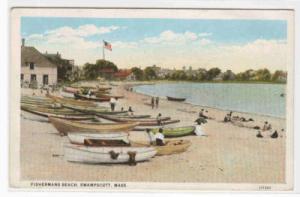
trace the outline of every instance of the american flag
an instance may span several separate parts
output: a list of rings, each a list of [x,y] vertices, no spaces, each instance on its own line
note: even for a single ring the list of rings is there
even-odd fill
[[[112,45],[108,42],[103,40],[104,47],[103,45],[103,47],[111,51],[112,51]]]

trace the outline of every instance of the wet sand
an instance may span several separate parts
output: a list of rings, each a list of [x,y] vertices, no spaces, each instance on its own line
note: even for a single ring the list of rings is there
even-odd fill
[[[216,119],[210,120],[202,128],[209,137],[189,136],[181,138],[190,140],[192,144],[186,152],[179,154],[155,157],[146,162],[138,163],[135,167],[124,164],[112,165],[93,165],[67,162],[64,158],[63,144],[68,142],[68,138],[59,136],[55,128],[49,123],[35,121],[21,118],[21,180],[30,180],[77,181],[106,181],[155,182],[176,182],[231,183],[285,183],[285,141],[286,137],[284,132],[279,132],[280,137],[276,139],[269,138],[270,132],[263,132],[264,138],[256,138],[256,130],[238,126],[228,123],[221,122],[228,111],[197,106],[185,103],[171,102],[160,98],[159,108],[153,109],[143,103],[150,103],[150,97],[133,92],[125,90],[124,85],[114,86],[112,92],[119,95],[124,95],[125,99],[119,99],[117,105],[117,111],[123,106],[125,110],[131,105],[136,114],[149,114],[155,117],[159,112],[164,116],[170,116],[174,119],[179,119],[180,123],[168,126],[176,126],[193,125],[201,108],[208,110],[208,115]],[[285,129],[286,120],[272,117],[242,113],[233,114],[255,119],[254,125],[258,125],[262,127],[265,120],[269,121],[275,130]],[[130,132],[130,140],[148,140],[146,132]],[[31,94],[33,90],[22,90],[22,93]],[[26,114],[26,117],[35,116]]]

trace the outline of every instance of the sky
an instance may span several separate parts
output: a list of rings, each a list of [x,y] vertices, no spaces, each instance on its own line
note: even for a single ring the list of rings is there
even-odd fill
[[[249,20],[175,19],[167,19],[105,18],[80,18],[40,17],[23,17],[21,20],[21,36],[26,39],[26,46],[33,46],[41,52],[56,53],[57,51],[61,54],[63,58],[75,60],[75,64],[81,66],[88,62],[93,63],[98,59],[102,59],[103,53],[103,40],[112,44],[112,51],[105,50],[105,59],[113,62],[120,68],[130,68],[134,66],[144,68],[148,66],[156,65],[165,68],[176,69],[180,69],[184,66],[194,68],[192,69],[218,67],[225,71],[228,69],[238,72],[250,69],[268,68],[272,71],[277,70],[286,70],[287,62],[287,22],[283,20]]]

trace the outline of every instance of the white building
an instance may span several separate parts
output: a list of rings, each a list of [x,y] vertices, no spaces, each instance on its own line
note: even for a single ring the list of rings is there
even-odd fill
[[[38,87],[40,87],[44,85],[53,85],[57,83],[57,65],[51,62],[42,54],[36,49],[33,47],[28,47],[24,45],[24,40],[22,40],[21,55],[21,80],[22,84],[25,83],[37,83]]]

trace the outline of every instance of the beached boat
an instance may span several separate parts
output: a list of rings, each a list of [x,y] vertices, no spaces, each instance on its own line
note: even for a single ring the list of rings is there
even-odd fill
[[[151,147],[93,147],[78,145],[70,144],[64,145],[64,153],[66,161],[85,163],[97,164],[108,163],[132,163],[144,161],[148,160],[155,156],[156,152],[157,152],[155,148]]]
[[[98,105],[93,102],[81,100],[76,100],[67,98],[63,98],[52,95],[47,95],[47,97],[48,97],[54,101],[57,102],[64,104],[68,104],[80,106],[91,107],[95,107]]]
[[[69,109],[65,108],[48,108],[44,107],[32,106],[22,104],[21,107],[22,110],[27,111],[35,111],[47,113],[52,113],[57,115],[61,114],[59,115],[83,115],[83,113]]]
[[[186,98],[182,98],[176,97],[167,96],[167,99],[170,101],[182,102],[186,100]]]
[[[122,114],[118,114],[114,115],[114,116],[122,118],[123,117],[129,118],[132,119],[140,119],[149,118],[152,116],[150,115],[136,115]]]
[[[111,98],[120,99],[124,98],[124,96],[118,95],[114,95],[99,93],[95,93],[95,96],[98,98]]]
[[[75,93],[74,96],[76,99],[89,100],[89,101],[100,102],[106,102],[110,101],[110,98],[108,97],[94,97],[92,96],[90,97],[86,95]]]
[[[95,124],[87,123],[83,123],[72,121],[64,120],[52,117],[49,117],[49,120],[60,133],[65,135],[70,132],[77,132],[96,133],[101,132],[99,133],[112,132],[127,132],[131,130],[136,126],[138,125],[134,122],[130,123],[117,123],[119,124],[113,123],[101,123]]]
[[[194,135],[195,127],[193,126],[188,126],[186,127],[181,127],[167,128],[163,128],[163,133],[165,137],[180,137],[190,135]],[[157,133],[159,129],[157,127],[156,129],[152,129],[151,132],[156,133]]]
[[[101,141],[105,142],[110,141],[122,141],[128,144],[130,143],[128,138],[129,134],[124,132],[112,133],[85,133],[79,132],[81,133],[68,133],[68,137],[71,143],[75,144],[79,144],[83,145],[88,143],[85,142],[90,141],[90,145],[91,144],[96,141]]]
[[[61,91],[59,92],[60,96],[61,96],[65,98],[75,98],[74,95],[74,93],[64,92],[66,91]]]
[[[184,152],[190,147],[191,143],[189,140],[166,140],[164,146],[162,146],[150,145],[153,147],[157,150],[157,154],[155,155],[160,156],[167,155],[176,154]],[[150,146],[149,143],[143,142],[132,142],[130,143],[134,146]]]
[[[34,108],[25,107],[21,107],[22,110],[33,114],[45,117],[53,116],[52,117],[67,119],[70,120],[88,120],[95,119],[95,116],[93,115],[88,115],[80,113],[69,113],[53,111],[49,111],[41,110]]]
[[[58,114],[42,112],[26,109],[28,110],[21,110],[27,112],[31,114],[38,115],[35,117],[29,117],[27,114],[23,113],[22,114],[25,118],[39,121],[48,122],[49,122],[48,118],[49,116],[57,118],[61,118],[62,119],[78,121],[79,120],[92,120],[96,118],[92,115],[78,115],[80,114],[74,115],[68,115]],[[41,118],[36,118],[38,117],[43,117]]]
[[[138,125],[141,126],[156,126],[158,125],[157,121],[152,121],[154,122],[138,122]],[[180,120],[165,120],[167,121],[162,121],[161,124],[161,126],[166,125],[172,124],[180,122]]]
[[[107,111],[109,110],[105,107],[99,107],[101,106],[95,107],[86,107],[73,105],[67,104],[63,104],[63,106],[69,109],[70,109],[84,113],[89,114],[97,115],[102,114],[125,114],[128,112],[126,111]]]
[[[154,118],[143,118],[135,119],[129,118],[129,115],[128,117],[122,116],[124,117],[120,116],[110,115],[102,114],[98,114],[97,116],[111,121],[120,122],[141,122],[154,123],[154,121],[157,125],[157,120]],[[172,119],[169,117],[162,117],[161,119],[162,121],[166,121]]]
[[[63,87],[62,91],[63,90],[65,92],[74,94],[75,93],[79,93],[80,91],[80,89],[71,87]]]

